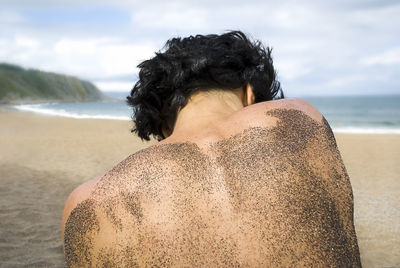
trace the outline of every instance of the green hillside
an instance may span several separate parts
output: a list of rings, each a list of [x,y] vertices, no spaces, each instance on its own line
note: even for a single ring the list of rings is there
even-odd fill
[[[54,101],[62,102],[81,101],[97,101],[111,99],[101,92],[96,86],[89,82],[80,80],[75,77],[47,72],[31,69],[25,69],[15,65],[3,63],[0,63],[0,104],[31,103]]]

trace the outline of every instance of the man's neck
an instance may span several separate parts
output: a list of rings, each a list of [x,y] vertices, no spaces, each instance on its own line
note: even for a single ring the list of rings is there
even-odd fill
[[[187,135],[194,134],[200,130],[204,129],[206,127],[218,126],[218,122],[225,119],[235,112],[243,108],[244,106],[242,100],[242,91],[238,90],[234,91],[226,90],[214,90],[206,92],[200,92],[193,95],[189,100],[186,106],[178,112],[177,118],[172,135]]]

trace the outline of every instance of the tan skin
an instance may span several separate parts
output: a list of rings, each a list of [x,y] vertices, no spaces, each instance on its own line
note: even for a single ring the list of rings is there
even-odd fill
[[[163,133],[166,138],[158,144],[167,143],[172,143],[177,142],[184,137],[196,137],[196,134],[200,133],[208,126],[212,125],[217,126],[220,121],[224,121],[230,115],[246,106],[254,103],[254,95],[250,85],[246,87],[246,91],[239,89],[234,92],[220,92],[222,91],[204,92],[191,97],[188,103],[178,114],[174,129],[173,136],[164,129]],[[76,205],[86,199],[90,194],[96,184],[101,178],[95,178],[81,185],[73,191],[67,200],[63,214],[62,221],[62,237],[64,241],[64,233],[65,223],[70,213]],[[196,121],[192,119],[196,117]]]
[[[168,138],[161,141],[159,144],[178,142],[186,137],[195,137],[205,129],[205,126],[212,126],[216,127],[221,121],[225,121],[230,115],[246,106],[254,103],[254,95],[251,86],[247,85],[245,91],[241,89],[231,92],[216,91],[199,93],[191,97],[187,104],[183,109],[179,111],[172,136],[168,131],[163,130],[163,135]],[[66,203],[62,219],[62,238],[64,238],[64,231],[65,223],[71,211],[76,205],[84,200],[91,192],[93,188],[100,178],[94,178],[75,189],[68,198]]]
[[[323,116],[307,102],[297,99],[287,99],[254,104],[253,87],[249,84],[245,87],[231,91],[213,90],[194,94],[184,108],[180,110],[172,134],[164,128],[165,139],[142,152],[132,155],[107,174],[83,184],[73,191],[66,202],[62,220],[62,233],[67,264],[74,267],[107,265],[124,267],[143,266],[263,267],[268,266],[360,266],[358,249],[353,222],[353,203],[350,183],[336,146],[323,124]],[[282,124],[286,111],[298,117],[292,124],[304,120],[299,126],[310,124],[304,135],[293,134],[289,123]],[[285,145],[278,145],[281,138],[289,143],[293,137],[299,137],[290,148]],[[266,142],[254,145],[261,132]],[[262,152],[260,163],[253,166]],[[304,140],[306,145],[297,148]]]

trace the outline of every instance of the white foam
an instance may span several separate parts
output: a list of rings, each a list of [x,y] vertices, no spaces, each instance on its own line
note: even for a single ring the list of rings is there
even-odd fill
[[[400,129],[396,128],[381,128],[361,127],[341,127],[339,128],[333,128],[333,132],[335,133],[339,133],[358,134],[400,134]]]
[[[80,114],[66,111],[62,109],[53,109],[42,106],[49,104],[31,104],[29,105],[20,105],[14,106],[17,110],[32,112],[45,115],[52,116],[57,116],[73,118],[82,119],[100,119],[123,120],[132,120],[127,116],[123,116],[101,115],[102,114],[96,115]],[[332,127],[334,133],[360,134],[400,134],[400,128],[388,128],[358,127]]]
[[[57,109],[43,108],[43,104],[35,104],[31,105],[20,105],[14,106],[17,110],[24,111],[32,112],[45,115],[52,116],[57,116],[73,118],[80,119],[101,119],[122,120],[131,120],[131,118],[123,116],[100,115],[76,114],[78,113],[76,113],[68,112],[62,109]]]

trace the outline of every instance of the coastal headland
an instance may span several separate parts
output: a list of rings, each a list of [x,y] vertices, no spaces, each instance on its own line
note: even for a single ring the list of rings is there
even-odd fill
[[[35,103],[50,102],[99,101],[112,99],[101,91],[92,83],[88,81],[82,80],[76,77],[63,74],[60,74],[33,69],[26,69],[14,64],[4,63],[0,63],[0,104],[14,104]]]

